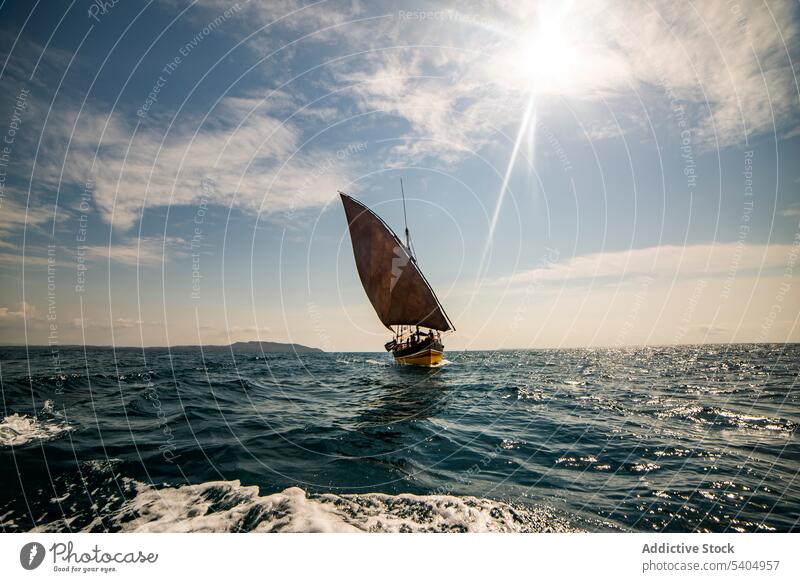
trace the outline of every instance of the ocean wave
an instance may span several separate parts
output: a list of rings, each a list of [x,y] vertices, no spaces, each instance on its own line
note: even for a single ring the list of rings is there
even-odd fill
[[[0,415],[0,462],[12,473],[0,489],[0,531],[104,532],[138,528],[236,531],[297,531],[312,514],[325,517],[308,528],[367,531],[535,531],[562,528],[560,518],[582,529],[601,530],[605,524],[638,531],[797,531],[800,499],[793,484],[797,465],[792,445],[800,434],[800,393],[796,385],[800,344],[785,346],[728,347],[712,358],[705,347],[486,352],[448,352],[449,368],[427,371],[394,365],[389,354],[356,354],[274,355],[266,362],[217,353],[160,350],[64,349],[57,376],[47,350],[29,359],[24,348],[2,350],[4,409]],[[83,461],[110,457],[113,463]],[[163,455],[174,448],[174,463]]]
[[[6,416],[0,424],[0,447],[17,446],[38,440],[43,441],[51,440],[75,428],[74,426],[56,419],[54,415],[52,401],[46,401],[41,414],[50,416],[39,418],[17,413]]]
[[[577,531],[567,521],[542,508],[520,507],[497,501],[466,496],[401,494],[391,495],[378,493],[337,495],[309,493],[298,487],[292,487],[278,493],[261,496],[257,486],[242,486],[239,481],[215,481],[194,485],[160,488],[139,484],[134,498],[126,502],[119,512],[117,523],[122,531],[131,532],[467,532],[558,532]]]
[[[694,423],[708,425],[717,428],[732,428],[756,431],[768,431],[792,434],[797,430],[797,424],[790,420],[781,418],[775,418],[739,412],[721,407],[704,406],[696,403],[682,404],[657,412],[656,416],[663,418],[676,418],[688,420]]]

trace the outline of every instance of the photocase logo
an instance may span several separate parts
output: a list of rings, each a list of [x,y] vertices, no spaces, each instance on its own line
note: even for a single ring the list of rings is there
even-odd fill
[[[33,570],[40,566],[45,557],[45,549],[43,545],[37,542],[29,542],[23,546],[20,552],[20,562],[23,568],[27,570]]]
[[[392,264],[390,284],[390,293],[391,293],[403,272],[409,261],[409,256],[403,248],[399,246],[395,246],[393,250],[395,255],[392,260]]]

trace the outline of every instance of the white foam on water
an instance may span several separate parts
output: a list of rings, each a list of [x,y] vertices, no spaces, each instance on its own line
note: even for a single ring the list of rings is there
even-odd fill
[[[42,410],[40,414],[47,414],[56,415],[57,413],[55,410],[53,400],[48,399],[44,401]]]
[[[297,487],[261,497],[257,486],[242,486],[239,481],[218,481],[178,487],[156,488],[139,483],[136,496],[125,503],[115,519],[123,532],[229,532],[244,531],[267,532],[519,532],[576,531],[566,520],[543,508],[522,508],[494,500],[446,495],[392,495],[376,493],[352,495],[310,494]]]
[[[4,418],[0,425],[0,446],[18,446],[36,440],[50,440],[67,431],[74,430],[73,426],[66,423],[47,420],[40,420],[34,417],[16,413]]]
[[[445,358],[443,358],[439,363],[433,364],[428,367],[433,368],[435,368],[442,367],[446,365],[451,365],[453,362]]]

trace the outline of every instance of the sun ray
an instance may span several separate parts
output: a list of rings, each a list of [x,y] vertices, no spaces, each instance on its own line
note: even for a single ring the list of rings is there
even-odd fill
[[[493,213],[486,242],[481,259],[479,270],[481,278],[486,267],[486,261],[488,253],[493,241],[501,207],[507,191],[509,182],[522,144],[531,121],[535,116],[535,94],[531,93],[529,97],[504,176]]]

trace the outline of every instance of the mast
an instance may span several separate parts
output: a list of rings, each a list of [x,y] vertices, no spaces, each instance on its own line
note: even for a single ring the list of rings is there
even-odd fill
[[[413,253],[411,247],[410,238],[410,234],[408,226],[406,208],[406,203],[405,198],[402,178],[400,178],[401,192],[403,204],[404,220],[405,231],[406,243],[406,247],[408,251],[413,259]]]

